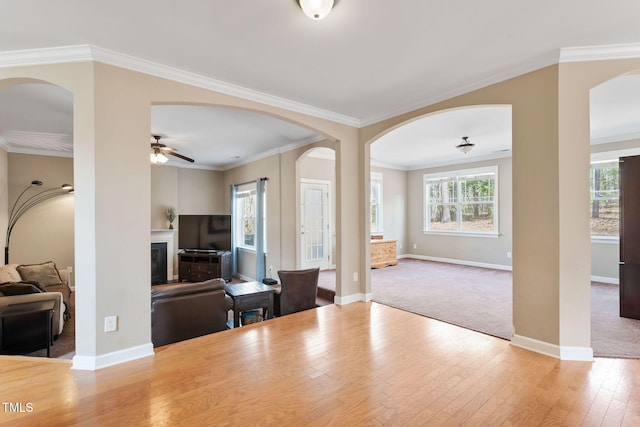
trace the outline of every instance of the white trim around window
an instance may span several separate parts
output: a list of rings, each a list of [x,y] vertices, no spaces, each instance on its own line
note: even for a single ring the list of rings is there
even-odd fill
[[[383,174],[379,172],[371,172],[370,181],[371,188],[370,211],[371,235],[383,235]],[[375,219],[374,216],[374,211],[375,213]]]
[[[498,197],[498,166],[487,167],[443,172],[423,175],[423,228],[424,234],[452,235],[495,238],[499,236],[499,227],[498,214],[499,210]],[[471,221],[465,221],[464,217],[469,215],[463,211],[474,210],[474,217],[478,214],[484,216],[489,220],[488,224],[479,224],[477,231],[470,228]],[[470,193],[467,185],[479,180],[487,180],[486,185],[479,190],[474,186]],[[442,216],[442,222],[436,221],[435,215]],[[443,224],[435,228],[433,224]],[[494,229],[486,227],[492,224]],[[431,187],[437,185],[438,189]],[[448,216],[448,220],[443,219]]]

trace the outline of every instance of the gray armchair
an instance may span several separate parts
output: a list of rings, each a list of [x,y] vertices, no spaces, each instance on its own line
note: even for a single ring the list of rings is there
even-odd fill
[[[319,267],[314,269],[298,270],[282,270],[277,272],[281,282],[280,288],[280,292],[275,294],[274,311],[276,316],[281,316],[317,307],[316,302],[319,272]]]

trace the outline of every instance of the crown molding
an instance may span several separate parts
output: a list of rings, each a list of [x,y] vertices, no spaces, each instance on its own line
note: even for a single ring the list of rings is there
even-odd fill
[[[558,63],[559,57],[559,51],[552,51],[516,65],[503,71],[489,74],[486,78],[478,80],[474,82],[445,92],[441,92],[439,95],[416,102],[382,114],[368,117],[360,121],[362,127],[405,114],[470,92],[540,69]]]
[[[241,166],[275,155],[280,154],[324,140],[327,138],[320,136],[314,136],[301,141],[272,149],[266,151],[246,158],[238,162],[233,163],[226,166],[222,169],[225,171]]]
[[[640,140],[640,132],[630,132],[632,133],[627,133],[612,135],[604,137],[594,138],[591,139],[591,145],[598,145],[619,142],[629,141],[636,140]]]
[[[77,45],[73,46],[53,47],[48,48],[30,49],[0,52],[0,68],[20,66],[47,65],[46,64],[64,63],[83,62],[92,60],[91,46],[87,45]]]
[[[424,163],[424,164],[418,166],[414,166],[407,169],[409,171],[416,171],[424,169],[430,169],[438,167],[442,167],[456,165],[474,163],[495,160],[512,157],[512,153],[510,149],[508,152],[500,152],[477,156],[472,158],[466,157],[460,157],[457,159],[449,159],[437,162]]]
[[[42,156],[56,157],[69,158],[73,158],[73,152],[68,152],[56,150],[36,149],[25,148],[13,147],[7,144],[3,145],[3,147],[9,147],[8,149],[4,149],[9,153],[16,154],[41,155]]]
[[[360,120],[351,117],[265,93],[179,69],[114,51],[90,45],[78,45],[14,51],[0,52],[0,67],[28,66],[59,63],[95,61],[190,85],[259,103],[355,127],[360,127]]]
[[[606,45],[594,46],[578,47],[560,48],[560,63],[579,62],[589,61],[610,60],[640,58],[640,43],[630,43],[626,44]]]
[[[379,114],[359,119],[279,97],[161,64],[91,45],[76,45],[0,52],[0,68],[74,62],[95,61],[218,92],[255,102],[358,128],[366,126],[423,108],[448,99],[557,63],[636,58],[640,58],[640,43],[562,48],[557,51],[552,51],[516,65],[499,73],[494,73],[473,83],[444,92],[438,95]]]
[[[406,172],[410,170],[408,167],[400,165],[381,162],[380,162],[372,160],[370,162],[370,166],[373,167],[402,171]]]

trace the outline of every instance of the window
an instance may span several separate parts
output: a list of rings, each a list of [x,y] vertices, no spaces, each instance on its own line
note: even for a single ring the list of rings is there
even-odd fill
[[[439,174],[424,175],[425,204],[425,232],[487,234],[498,234],[497,213],[497,167],[468,170],[454,171]]]
[[[370,210],[370,224],[371,222],[370,230],[372,234],[380,234],[383,232],[382,209],[382,173],[371,173],[371,187]]]
[[[611,161],[597,162],[591,163],[590,178],[591,223],[591,236],[598,236],[619,237],[619,215],[620,211],[619,196],[619,165],[617,160]]]
[[[235,224],[236,234],[235,238],[236,246],[248,249],[255,249],[256,243],[255,239],[256,227],[256,213],[257,189],[255,183],[240,185],[236,193],[235,218]],[[266,197],[265,199],[264,216],[263,221],[266,226]],[[266,227],[263,227],[265,237],[264,241],[266,247]]]

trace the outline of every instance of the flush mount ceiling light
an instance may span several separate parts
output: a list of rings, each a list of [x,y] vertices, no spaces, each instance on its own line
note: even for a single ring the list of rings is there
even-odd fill
[[[462,138],[462,142],[455,146],[457,149],[466,154],[468,152],[476,145],[472,143],[471,143],[466,135]]]
[[[298,4],[306,15],[310,18],[315,20],[319,20],[325,18],[331,11],[334,5],[334,0],[297,0]]]

